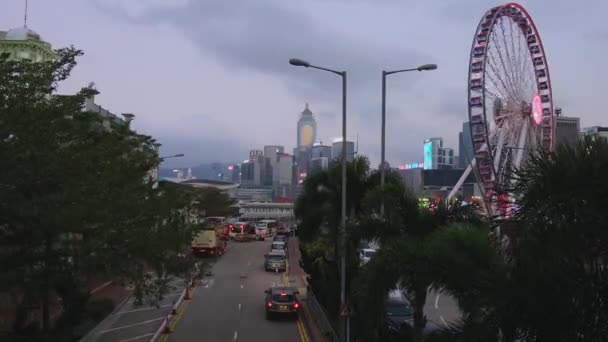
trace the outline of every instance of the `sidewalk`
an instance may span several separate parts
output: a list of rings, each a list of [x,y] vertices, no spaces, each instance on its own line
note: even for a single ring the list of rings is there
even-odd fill
[[[128,297],[107,317],[83,338],[82,337],[81,342],[92,342],[149,341],[156,333],[164,323],[168,315],[172,312],[174,305],[183,293],[185,287],[184,280],[175,278],[171,281],[170,285],[176,289],[170,290],[157,305],[152,305],[146,302],[144,305],[134,305],[134,297]],[[105,289],[98,292],[106,291]],[[111,287],[108,291],[112,291]]]
[[[326,340],[321,331],[318,327],[309,307],[307,295],[307,275],[300,265],[300,258],[301,256],[297,237],[291,237],[288,244],[289,262],[289,274],[288,279],[290,285],[298,288],[302,302],[303,312],[302,310],[301,320],[304,324],[309,336],[310,336],[311,341],[317,342],[321,342]]]

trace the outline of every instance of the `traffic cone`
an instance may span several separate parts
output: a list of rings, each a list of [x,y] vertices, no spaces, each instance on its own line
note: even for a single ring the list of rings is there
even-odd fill
[[[163,334],[169,334],[173,331],[171,331],[169,317],[171,316],[167,316],[165,326],[163,330]]]
[[[190,300],[191,298],[189,288],[186,288],[186,291],[184,296],[184,300]]]

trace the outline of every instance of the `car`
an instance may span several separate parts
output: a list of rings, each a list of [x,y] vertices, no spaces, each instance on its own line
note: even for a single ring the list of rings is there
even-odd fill
[[[370,261],[372,257],[376,252],[376,250],[374,249],[368,248],[364,248],[359,251],[360,262],[362,265],[365,264]]]
[[[273,251],[265,255],[265,261],[264,265],[266,271],[278,271],[282,272],[286,271],[287,264],[287,260],[285,254],[281,252]]]
[[[385,314],[386,322],[389,332],[397,334],[400,331],[402,324],[408,320],[413,318],[413,310],[409,304],[405,299],[403,295],[400,290],[394,290],[390,292],[385,305]]]
[[[406,299],[405,299],[401,290],[397,289],[390,292],[386,302],[385,313],[386,322],[390,335],[397,337],[401,340],[411,340],[413,332],[413,309]],[[423,333],[426,337],[427,336],[441,329],[436,324],[431,321],[427,321]]]
[[[287,249],[287,245],[285,241],[273,241],[271,245],[271,250],[285,250]]]
[[[273,242],[276,241],[280,241],[285,242],[286,245],[288,242],[288,236],[284,235],[277,235],[273,238]]]
[[[298,298],[299,293],[295,288],[289,287],[273,287],[265,290],[265,299],[266,319],[270,319],[277,315],[284,315],[298,317],[301,304]]]

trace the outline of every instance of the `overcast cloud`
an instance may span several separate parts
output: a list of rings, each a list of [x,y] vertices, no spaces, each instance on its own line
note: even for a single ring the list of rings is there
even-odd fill
[[[186,153],[186,158],[172,160],[173,166],[186,166],[212,161],[238,161],[246,158],[248,150],[268,144],[283,144],[289,152],[294,146],[297,118],[307,101],[318,120],[318,140],[329,141],[340,134],[340,79],[331,74],[289,66],[287,62],[290,57],[300,57],[318,65],[349,71],[348,131],[350,139],[359,138],[359,151],[371,157],[374,166],[379,162],[380,73],[382,69],[401,69],[428,63],[438,63],[437,71],[392,75],[389,81],[387,116],[387,158],[392,165],[422,160],[422,140],[434,136],[444,137],[446,145],[456,148],[458,133],[467,116],[466,99],[467,63],[472,38],[478,22],[484,12],[500,2],[480,0],[438,0],[416,1],[379,0],[305,0],[296,2],[277,0],[31,0],[28,26],[56,47],[74,44],[85,52],[73,77],[61,90],[68,93],[93,80],[101,92],[96,101],[114,112],[132,112],[136,114],[135,126],[139,131],[153,135],[162,143],[163,154]],[[604,61],[608,50],[608,29],[604,19],[608,4],[606,0],[587,0],[583,3],[563,0],[532,0],[523,2],[540,30],[549,62],[556,106],[561,106],[565,115],[581,116],[581,126],[608,125],[605,107],[607,65]],[[23,0],[2,0],[0,7],[0,30],[23,25]]]

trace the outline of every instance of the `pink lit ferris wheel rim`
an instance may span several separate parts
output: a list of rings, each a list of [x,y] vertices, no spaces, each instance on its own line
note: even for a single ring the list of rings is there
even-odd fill
[[[521,127],[524,121],[529,120],[532,134],[529,139],[540,145],[533,145],[533,149],[541,145],[552,149],[554,143],[553,120],[553,100],[549,70],[542,40],[534,22],[525,9],[517,3],[509,3],[492,8],[486,12],[479,23],[473,39],[469,63],[468,92],[469,119],[476,170],[486,190],[485,199],[494,202],[496,184],[507,179],[513,167],[506,159],[513,158],[514,153],[497,145],[504,145],[504,135],[516,142],[518,137],[515,127]],[[529,114],[521,116],[524,110],[517,110],[517,106],[529,108]],[[529,130],[527,125],[520,130]],[[504,112],[510,115],[500,115]]]

